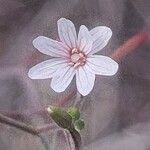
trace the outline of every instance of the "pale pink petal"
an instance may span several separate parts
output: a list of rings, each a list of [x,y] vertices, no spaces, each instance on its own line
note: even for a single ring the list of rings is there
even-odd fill
[[[91,71],[93,73],[100,75],[111,76],[115,74],[117,72],[118,68],[118,63],[116,62],[112,59],[106,56],[98,55],[92,55],[91,57],[87,58],[87,62],[86,65],[87,69]]]
[[[60,40],[64,43],[70,48],[74,48],[76,47],[76,43],[77,39],[76,30],[74,25],[70,20],[63,18],[62,18],[57,21],[58,27],[58,32]]]
[[[92,49],[93,40],[91,35],[90,34],[90,33],[86,27],[87,26],[81,25],[79,30],[78,39],[78,45],[79,49],[85,53],[86,54],[88,54]]]
[[[34,66],[29,70],[28,75],[31,79],[44,79],[51,78],[55,74],[57,69],[62,68],[62,67],[67,65],[67,63],[65,59],[59,58],[52,58],[54,59],[47,60],[38,64]]]
[[[91,36],[92,35],[94,42],[93,40],[93,44],[92,51],[88,54],[93,54],[99,51],[104,48],[107,44],[112,35],[112,32],[110,28],[103,26],[100,26],[96,27],[90,31]]]
[[[37,38],[33,40],[33,43],[34,47],[38,49],[41,53],[55,57],[66,57],[70,54],[69,53],[66,48],[65,48],[63,43],[59,42],[43,36],[41,36],[37,37]]]
[[[62,92],[68,87],[72,80],[75,74],[75,72],[74,68],[70,66],[65,66],[67,67],[63,67],[58,70],[56,74],[57,74],[56,76],[52,78],[51,85],[52,89],[56,92]]]
[[[94,86],[95,78],[95,74],[92,73],[87,70],[83,67],[79,67],[77,71],[76,72],[76,80],[77,88],[79,92],[80,93],[84,96],[88,95],[92,90]]]

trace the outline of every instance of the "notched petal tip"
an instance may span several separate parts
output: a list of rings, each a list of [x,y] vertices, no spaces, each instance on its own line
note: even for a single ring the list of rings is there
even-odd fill
[[[80,28],[80,29],[84,29],[84,30],[88,31],[88,29],[85,25],[81,25]]]
[[[90,32],[86,26],[85,25],[81,25],[79,30],[78,39],[79,40],[83,38],[86,38],[87,41],[89,41],[93,42],[93,38],[90,33]]]
[[[94,85],[90,87],[93,87],[89,90],[83,89],[85,90],[80,90],[78,86],[78,91],[82,96],[86,96],[90,94],[92,91],[94,87]]]
[[[33,68],[29,69],[28,73],[28,77],[32,79],[36,79],[34,75],[34,73],[32,69]]]
[[[50,84],[50,86],[54,92],[59,93],[61,93],[65,91],[66,90],[62,90],[61,88],[61,90],[54,87]]]
[[[63,90],[65,89],[59,88],[57,88],[56,83],[53,81],[56,79],[52,78],[50,85],[50,86],[54,92],[60,93],[65,91]],[[54,77],[57,78],[57,77],[58,76]]]
[[[112,32],[112,31],[110,27],[104,26],[98,26],[90,30],[91,35],[93,36],[95,34],[99,34],[100,37],[101,35],[102,33],[102,35],[107,33],[108,34],[109,34],[111,38]]]
[[[85,92],[80,92],[79,90],[79,92],[82,96],[86,96],[89,95],[92,90],[91,91]]]
[[[55,79],[52,79],[50,85],[50,86],[52,89],[54,91],[58,93],[61,93],[65,91],[66,89],[67,88],[62,88],[58,86],[60,85],[57,86],[55,85],[53,80]]]
[[[59,21],[56,22],[66,21],[67,19],[63,17],[57,20]]]
[[[111,63],[110,62],[111,66],[111,71],[110,76],[111,76],[115,75],[118,71],[119,67],[119,65],[116,61],[109,57],[105,56],[108,60],[109,58],[109,60]]]
[[[90,37],[90,32],[86,26],[85,25],[81,25],[79,31],[79,33],[81,29],[81,33],[86,33],[87,34],[88,33]]]
[[[105,31],[108,36],[107,38],[109,38],[106,40],[110,40],[110,38],[111,38],[113,33],[111,29],[111,28],[104,26],[103,26]]]
[[[36,49],[38,44],[39,46],[39,42],[44,38],[46,37],[43,36],[39,36],[35,38],[32,42],[33,45]]]
[[[105,26],[105,31],[106,29],[108,36],[109,34],[108,39],[109,41],[110,39],[111,38],[113,33],[111,29],[111,28]]]
[[[61,25],[65,26],[67,23],[68,26],[73,27],[74,27],[74,25],[72,21],[68,19],[64,18],[60,18],[57,22],[58,27]],[[65,22],[66,24],[64,24]]]
[[[119,68],[119,64],[112,59],[114,65],[112,73],[112,76],[116,74],[117,73]]]
[[[58,19],[57,23],[60,23],[65,21],[66,22],[71,22],[69,23],[73,24],[72,21],[66,18],[62,17],[63,18]]]

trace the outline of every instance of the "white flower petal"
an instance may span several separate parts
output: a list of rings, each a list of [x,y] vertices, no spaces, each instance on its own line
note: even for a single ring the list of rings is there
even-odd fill
[[[77,88],[79,92],[80,93],[84,96],[85,96],[91,92],[94,86],[95,78],[95,74],[93,74],[87,70],[86,71],[84,67],[79,67],[77,71],[76,72],[76,80]]]
[[[94,40],[93,43],[92,52],[91,50],[90,54],[93,54],[99,51],[106,46],[108,42],[112,35],[112,32],[110,28],[103,26],[100,26],[96,27],[90,31],[90,33],[92,36]]]
[[[64,43],[70,48],[74,48],[76,47],[76,43],[77,39],[76,30],[74,25],[70,20],[63,18],[59,19],[57,22],[58,28],[58,32],[60,40]]]
[[[28,75],[31,79],[45,79],[50,78],[55,75],[56,70],[62,67],[67,65],[66,61],[65,59],[57,58],[52,58],[54,59],[47,60],[40,63],[34,66],[29,70]]]
[[[69,54],[63,43],[59,42],[43,36],[41,36],[37,37],[37,38],[33,40],[33,44],[35,48],[37,48],[40,52],[45,54],[48,55],[55,57],[67,57]]]
[[[93,40],[91,35],[90,34],[90,33],[86,27],[87,26],[81,25],[79,30],[78,39],[78,45],[79,49],[85,53],[86,54],[88,54],[92,49]]]
[[[75,74],[75,72],[74,68],[70,66],[65,66],[67,67],[61,68],[57,71],[57,75],[56,76],[52,78],[51,85],[52,89],[56,92],[63,92],[69,85],[73,78]]]
[[[91,57],[87,58],[87,62],[86,64],[89,70],[94,73],[100,75],[112,76],[113,75],[117,72],[118,68],[118,63],[116,62],[112,59],[106,56],[98,55],[92,55]]]

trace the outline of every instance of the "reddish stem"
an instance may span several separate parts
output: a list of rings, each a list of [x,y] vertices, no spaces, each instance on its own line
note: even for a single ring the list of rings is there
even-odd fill
[[[70,99],[74,96],[75,96],[77,91],[75,90],[73,90],[70,94],[65,97],[63,98],[65,99],[61,99],[61,101],[57,104],[56,105],[56,106],[60,106],[58,107],[62,106]]]
[[[126,56],[132,52],[136,50],[136,49],[144,44],[149,40],[150,34],[149,32],[142,32],[140,33],[139,33],[132,37],[128,40],[121,46],[116,50],[114,52],[111,56],[114,60],[119,61],[120,61]]]

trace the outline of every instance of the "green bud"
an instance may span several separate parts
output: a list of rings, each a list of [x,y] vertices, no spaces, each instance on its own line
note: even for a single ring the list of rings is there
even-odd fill
[[[69,109],[68,107],[67,113],[72,117],[73,121],[75,121],[79,119],[80,117],[80,113],[78,108],[74,107],[70,107]]]
[[[50,106],[50,107],[47,108],[48,113],[49,113],[52,118],[57,124],[59,126],[63,128],[68,129],[72,128],[72,117],[64,110],[62,108]]]
[[[79,119],[80,120],[75,121],[74,126],[75,129],[79,132],[83,129],[85,125],[83,120]]]

